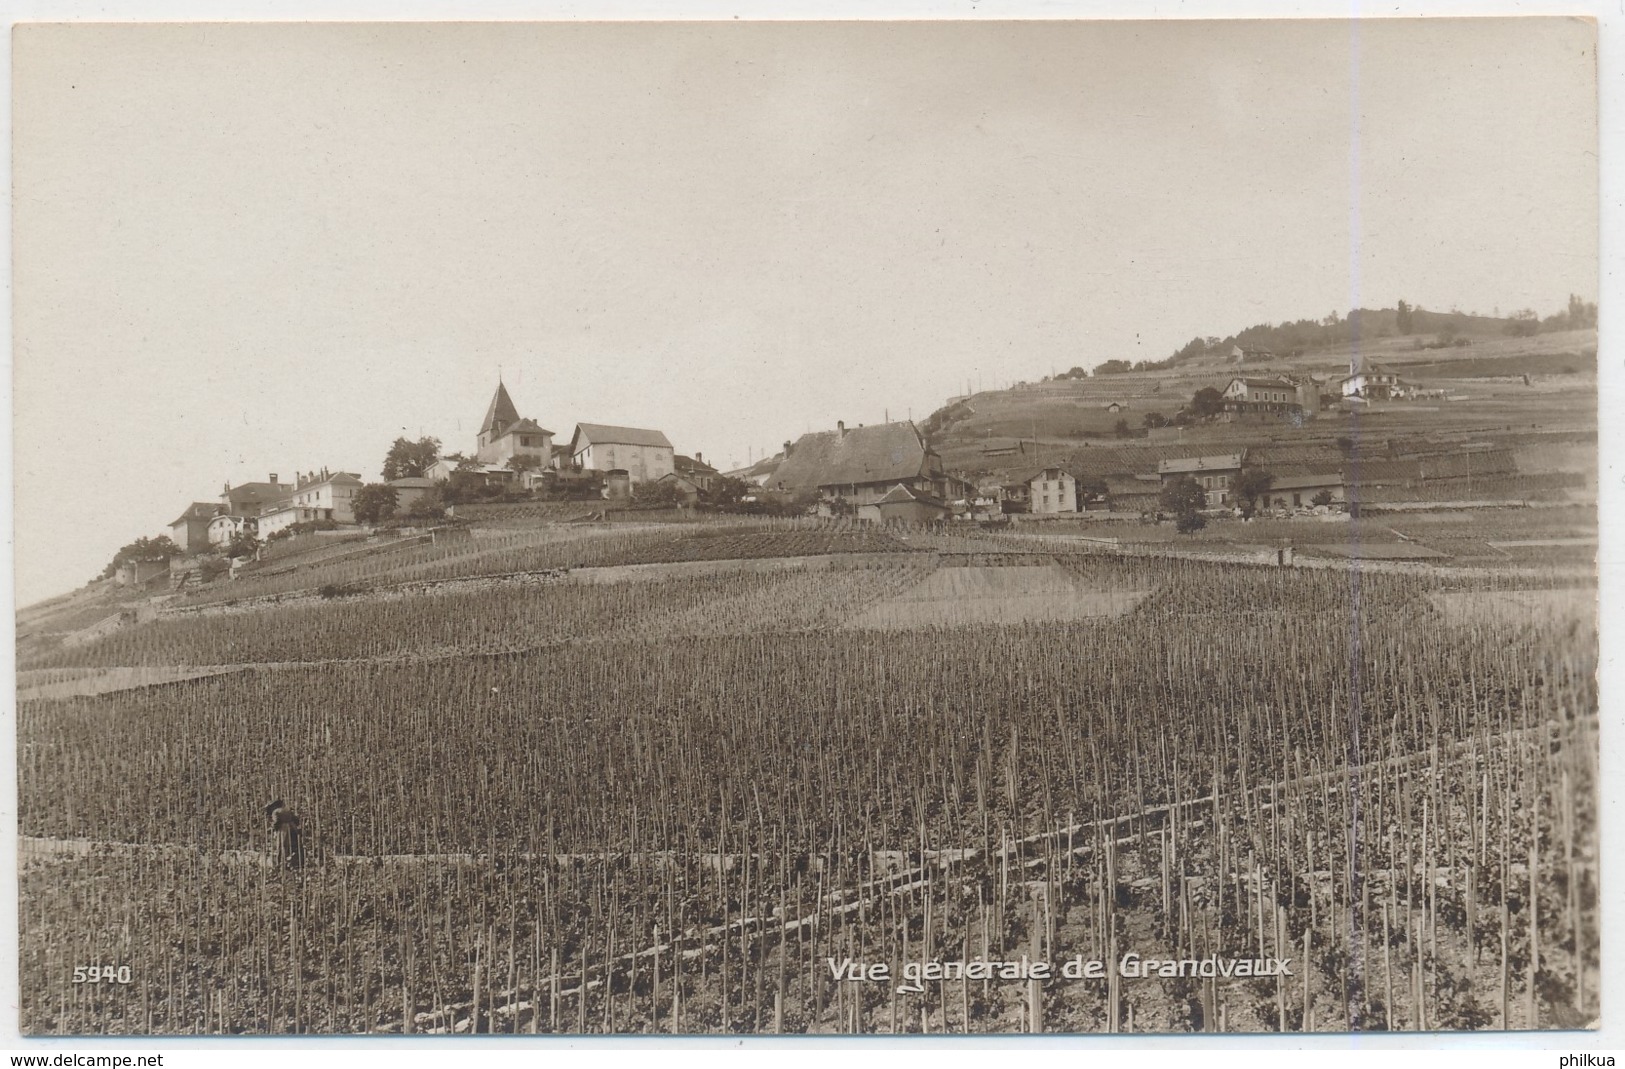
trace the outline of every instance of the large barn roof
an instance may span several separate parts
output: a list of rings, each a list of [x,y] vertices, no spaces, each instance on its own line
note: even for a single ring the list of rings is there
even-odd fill
[[[670,441],[662,432],[655,430],[606,425],[578,423],[571,443],[579,449],[579,442],[584,438],[588,443],[597,445],[610,444],[654,447],[672,449]]]
[[[773,485],[793,489],[846,484],[859,484],[909,479],[929,474],[927,457],[930,451],[911,420],[870,426],[805,434],[792,445],[770,480]]]

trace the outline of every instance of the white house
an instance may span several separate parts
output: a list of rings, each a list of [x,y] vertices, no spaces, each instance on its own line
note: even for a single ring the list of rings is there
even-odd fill
[[[653,482],[674,471],[674,449],[662,431],[583,423],[578,423],[571,439],[570,454],[572,466],[579,469],[602,471],[625,470],[631,483]]]
[[[1076,481],[1072,474],[1058,467],[1046,467],[1031,475],[1026,481],[1029,497],[1029,512],[1035,514],[1046,514],[1078,511],[1077,504]]]
[[[1319,413],[1319,382],[1308,376],[1267,375],[1263,376],[1238,376],[1231,379],[1222,393],[1227,408],[1232,410],[1250,408],[1257,409],[1280,410],[1296,406],[1309,416]]]
[[[224,546],[231,542],[234,537],[241,534],[257,534],[257,519],[240,515],[218,515],[210,521],[207,531],[209,543],[214,546]]]
[[[298,477],[290,497],[275,504],[279,508],[289,505],[314,513],[308,519],[330,519],[340,523],[354,523],[353,497],[363,486],[362,480],[353,473],[330,473],[324,469],[319,472],[301,473]]]
[[[1368,400],[1385,400],[1402,391],[1398,374],[1379,364],[1372,363],[1358,369],[1340,382],[1342,397],[1356,397]]]
[[[272,507],[259,517],[257,525],[258,537],[267,538],[298,523],[315,521],[332,518],[329,510],[296,505],[290,499]]]
[[[1255,403],[1291,404],[1297,401],[1297,390],[1295,384],[1284,379],[1272,377],[1259,378],[1251,377],[1236,377],[1231,379],[1222,394],[1226,399]]]

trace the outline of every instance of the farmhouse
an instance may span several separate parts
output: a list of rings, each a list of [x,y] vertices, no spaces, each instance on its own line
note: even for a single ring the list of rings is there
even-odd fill
[[[396,513],[404,513],[425,496],[435,485],[434,480],[424,477],[405,477],[391,481],[389,485],[396,490]]]
[[[836,430],[805,434],[795,442],[785,442],[785,458],[770,479],[771,488],[792,491],[818,490],[826,499],[838,499],[855,506],[878,504],[894,487],[902,486],[921,499],[931,499],[939,506],[948,498],[949,486],[938,455],[929,448],[911,420],[849,429],[839,421]]]
[[[1270,492],[1265,496],[1275,507],[1308,507],[1314,504],[1314,498],[1323,493],[1329,496],[1331,502],[1339,505],[1347,501],[1344,477],[1340,471],[1327,474],[1311,474],[1277,477],[1272,480]]]
[[[1399,376],[1385,366],[1372,362],[1359,368],[1340,382],[1341,396],[1368,400],[1387,400],[1403,391]]]
[[[209,546],[208,533],[209,523],[220,510],[219,504],[203,502],[192,502],[180,516],[169,524],[171,540],[185,553],[194,553]]]
[[[1166,485],[1186,475],[1195,479],[1205,492],[1208,507],[1217,507],[1231,503],[1231,488],[1235,479],[1239,475],[1245,456],[1244,452],[1159,461],[1158,472],[1161,483]]]
[[[1299,412],[1309,417],[1319,413],[1319,382],[1308,376],[1269,375],[1265,376],[1238,376],[1231,379],[1222,393],[1226,412],[1235,415]]]
[[[857,515],[861,519],[889,523],[927,524],[945,519],[950,511],[941,500],[913,490],[902,484],[897,484],[876,502],[859,506]]]
[[[1079,511],[1075,476],[1061,467],[1046,467],[1032,474],[1025,481],[1030,512],[1034,514],[1048,514]]]
[[[671,487],[680,497],[685,504],[693,504],[698,501],[702,491],[700,486],[688,475],[672,472],[657,480],[657,484],[663,487]]]
[[[702,454],[697,452],[693,458],[681,455],[673,456],[673,472],[685,479],[700,492],[710,492],[717,484],[721,477],[716,469],[703,461]]]
[[[570,463],[575,469],[608,472],[619,470],[625,471],[630,483],[653,482],[674,471],[674,454],[672,445],[662,431],[586,423],[577,423],[570,445]]]

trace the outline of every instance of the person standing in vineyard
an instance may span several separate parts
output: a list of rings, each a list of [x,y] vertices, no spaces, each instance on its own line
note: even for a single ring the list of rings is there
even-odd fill
[[[303,859],[299,828],[300,819],[291,809],[287,808],[283,800],[279,799],[267,805],[265,811],[270,821],[271,829],[276,838],[279,853],[286,868],[291,869],[299,868]]]

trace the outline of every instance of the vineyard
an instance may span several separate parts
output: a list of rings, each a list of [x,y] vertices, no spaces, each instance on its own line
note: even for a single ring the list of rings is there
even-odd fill
[[[1598,1014],[1595,587],[1536,573],[1496,579],[1261,567],[1093,553],[990,535],[891,535],[848,526],[511,531],[453,546],[406,547],[360,561],[319,563],[291,585],[559,570],[559,574],[443,592],[332,597],[231,615],[175,614],[25,663],[41,683],[123,668],[132,689],[22,699],[19,712],[21,1022],[24,1033],[1325,1031],[1580,1027]],[[307,863],[293,872],[276,865],[259,807],[280,796],[305,820]],[[1288,973],[1203,974],[1205,961],[1288,961]],[[75,965],[130,966],[129,984],[71,984]],[[841,962],[890,965],[887,982],[835,977]],[[688,563],[775,561],[783,567],[686,572]],[[1125,955],[1191,966],[1124,976]],[[1101,976],[1063,976],[1072,960],[1106,962]],[[140,673],[181,667],[213,674],[177,680]],[[995,964],[1023,961],[1053,964],[1049,977]],[[906,963],[938,963],[938,971],[905,982]]]

